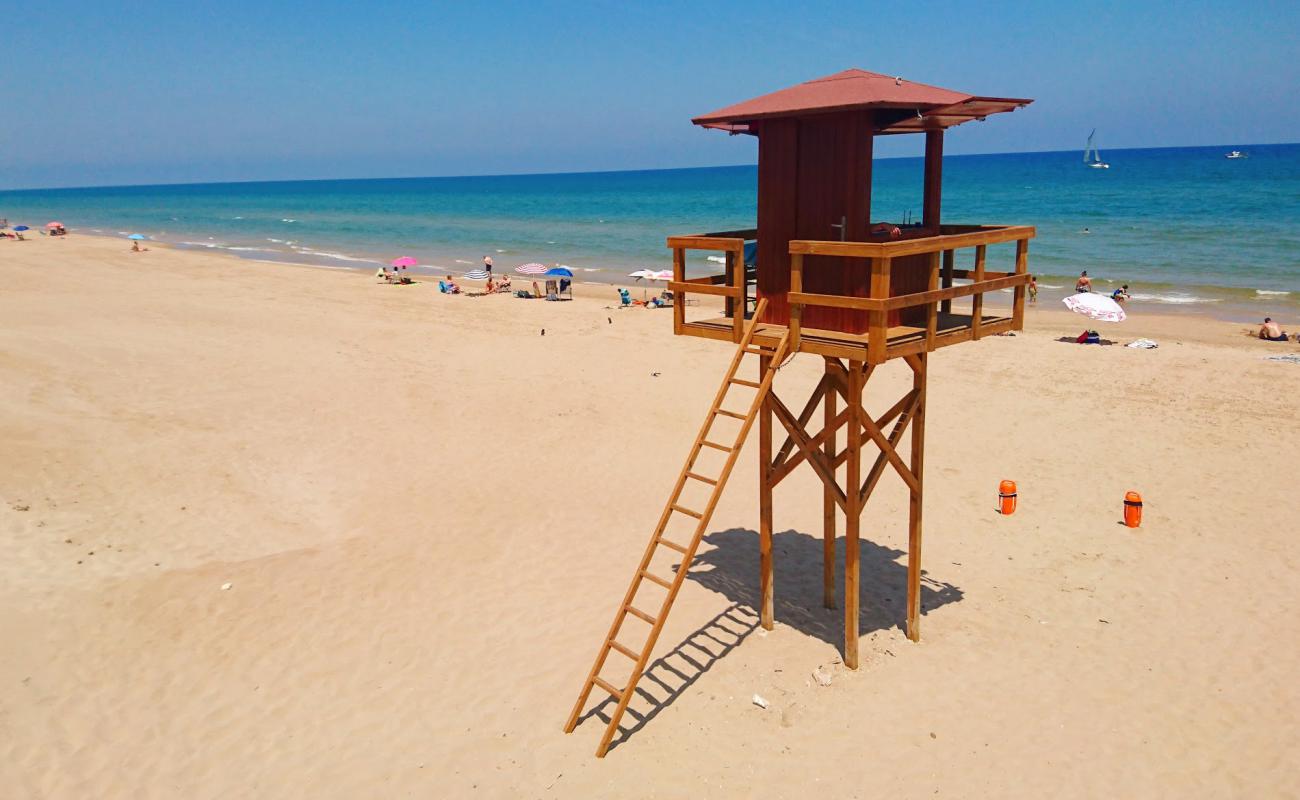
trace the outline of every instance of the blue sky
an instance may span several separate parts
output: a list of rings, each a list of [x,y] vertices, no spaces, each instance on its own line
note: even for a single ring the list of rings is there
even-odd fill
[[[1300,140],[1300,3],[1149,2],[1144,4],[745,2],[582,3],[296,2],[50,2],[31,14],[8,15],[0,48],[0,188],[134,183],[603,170],[753,163],[754,140],[695,129],[690,116],[852,65],[972,93],[1036,98],[1029,109],[961,127],[948,138],[948,153],[1074,149],[1097,126],[1102,148],[1289,142]],[[881,155],[915,154],[920,137],[893,137],[877,149]]]

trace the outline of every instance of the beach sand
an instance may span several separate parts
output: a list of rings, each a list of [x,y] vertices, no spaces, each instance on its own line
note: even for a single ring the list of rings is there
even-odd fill
[[[8,798],[427,797],[1283,797],[1300,793],[1300,573],[1295,542],[1300,516],[1300,365],[1263,359],[1299,347],[1255,342],[1232,322],[1137,316],[1102,333],[1123,342],[1145,335],[1161,342],[1155,351],[1058,343],[1083,328],[1077,316],[1030,307],[1026,331],[934,353],[927,424],[923,642],[902,636],[907,495],[889,474],[864,514],[862,668],[852,673],[838,664],[842,611],[820,608],[821,488],[810,471],[798,471],[776,491],[776,630],[757,629],[757,445],[748,445],[661,639],[647,692],[668,701],[602,761],[592,756],[604,726],[590,718],[567,737],[560,730],[730,355],[729,345],[671,335],[669,311],[610,310],[611,289],[579,285],[575,303],[439,296],[434,285],[386,286],[361,273],[277,266],[166,248],[132,255],[122,241],[75,236],[0,244],[0,541],[0,784]],[[796,400],[820,376],[820,360],[806,356],[781,370],[777,389]],[[1140,530],[1120,525],[1122,496],[1133,488],[1147,501]],[[994,512],[998,480],[1018,481],[1020,509],[1008,518]],[[887,365],[877,413],[910,376],[904,365]],[[819,666],[833,678],[824,688],[810,677]]]

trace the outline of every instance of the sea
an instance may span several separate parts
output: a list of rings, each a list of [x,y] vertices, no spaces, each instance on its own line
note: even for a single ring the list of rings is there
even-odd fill
[[[529,262],[568,266],[581,281],[627,282],[628,271],[671,267],[665,236],[752,227],[755,220],[756,166],[746,165],[695,169],[494,176],[222,183],[0,191],[0,218],[38,230],[55,219],[71,231],[114,236],[138,233],[173,246],[225,252],[273,267],[286,263],[370,271],[398,256],[413,256],[427,274],[456,274],[479,266],[487,254],[501,271]],[[1087,168],[1079,151],[947,156],[943,174],[943,216],[946,223],[1035,225],[1038,236],[1030,245],[1030,267],[1048,297],[1066,294],[1085,268],[1100,289],[1129,285],[1131,313],[1141,307],[1196,311],[1226,318],[1272,314],[1293,322],[1300,313],[1300,144],[1107,150],[1108,169]],[[920,216],[923,166],[920,157],[877,159],[873,176],[873,221],[903,222]],[[1248,157],[1227,159],[1229,150],[1241,150]]]

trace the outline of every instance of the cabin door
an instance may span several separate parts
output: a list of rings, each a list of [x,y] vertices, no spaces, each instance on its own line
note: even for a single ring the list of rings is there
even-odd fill
[[[872,137],[870,112],[857,111],[813,116],[799,119],[795,239],[833,241],[867,241],[870,225]],[[810,292],[864,297],[869,291],[869,265],[866,260],[824,256],[809,256],[804,259],[804,290]],[[803,326],[853,333],[866,332],[867,312],[846,309],[810,307],[804,311]]]

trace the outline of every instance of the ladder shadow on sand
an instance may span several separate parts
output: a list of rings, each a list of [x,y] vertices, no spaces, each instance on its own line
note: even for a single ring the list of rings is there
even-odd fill
[[[635,721],[631,728],[620,725],[618,737],[611,743],[611,750],[628,740],[695,683],[718,661],[738,646],[759,627],[759,617],[754,608],[735,603],[688,635],[673,649],[651,663],[643,674],[635,692],[635,699],[624,712]],[[581,722],[595,716],[608,726],[610,713],[618,702],[611,697],[595,706],[581,717]]]
[[[747,529],[733,529],[709,533],[703,540],[710,548],[699,551],[686,578],[731,600],[728,608],[685,637],[677,646],[649,664],[625,713],[635,721],[631,727],[621,726],[611,750],[626,742],[759,628],[758,532]],[[843,642],[843,608],[827,609],[822,606],[822,538],[789,529],[773,535],[776,621],[832,645],[837,653]],[[860,634],[892,628],[905,629],[907,571],[904,552],[862,539],[860,543]],[[963,599],[961,589],[922,573],[921,614]],[[582,721],[595,716],[607,725],[617,701],[609,697],[583,715]],[[842,588],[843,537],[837,541],[836,586]]]

